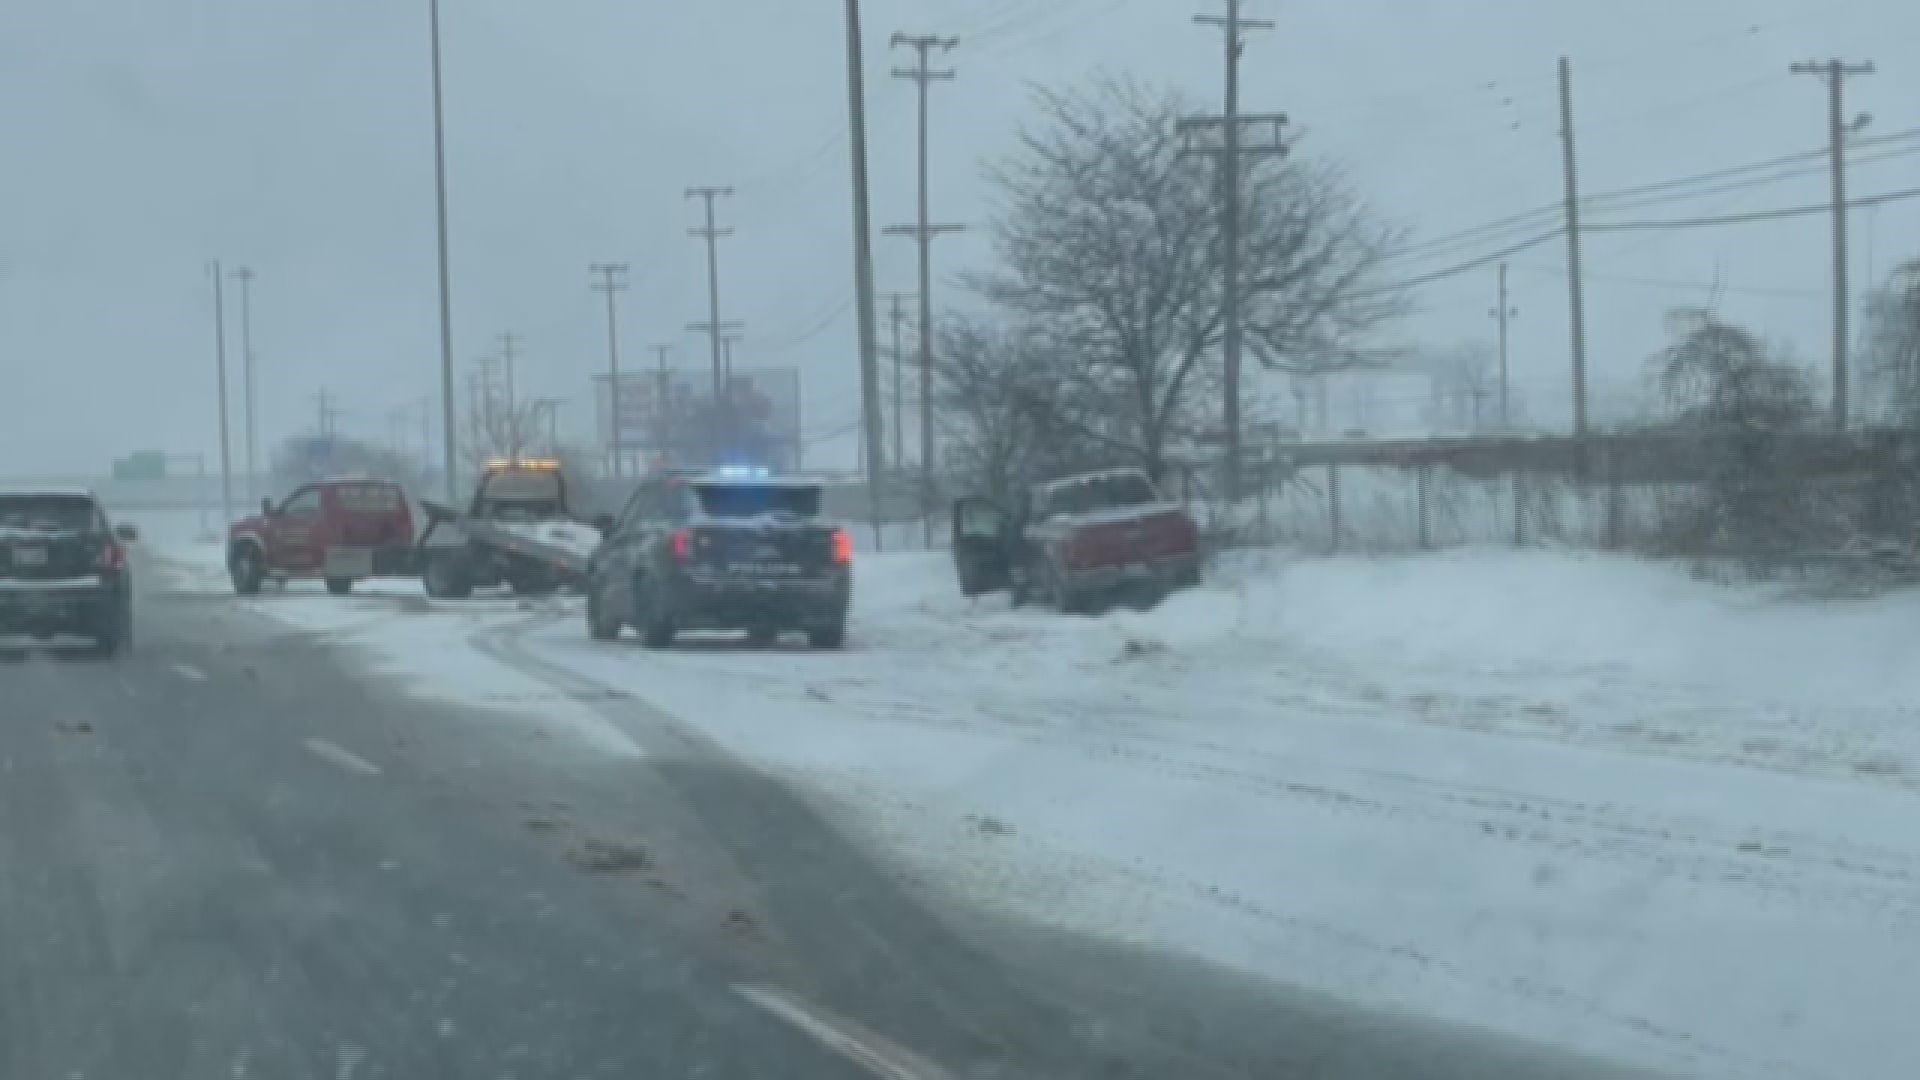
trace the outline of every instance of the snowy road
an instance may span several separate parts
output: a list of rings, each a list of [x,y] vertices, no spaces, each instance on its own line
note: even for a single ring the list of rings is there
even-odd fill
[[[1621,1061],[1692,1075],[1898,1077],[1920,1074],[1920,1041],[1905,1020],[1920,958],[1920,807],[1913,790],[1920,743],[1907,703],[1919,688],[1904,666],[1920,616],[1911,597],[1842,605],[1793,602],[1712,588],[1662,568],[1601,559],[1499,553],[1404,561],[1237,565],[1224,584],[1177,598],[1157,611],[1081,621],[960,600],[938,558],[868,558],[858,585],[853,649],[838,655],[698,639],[667,655],[588,642],[570,604],[430,606],[411,595],[338,601],[294,594],[257,600],[260,610],[360,647],[419,688],[534,718],[545,736],[608,755],[725,751],[786,782],[935,905],[956,903],[1131,944],[1165,947],[1352,1001],[1500,1030]]]

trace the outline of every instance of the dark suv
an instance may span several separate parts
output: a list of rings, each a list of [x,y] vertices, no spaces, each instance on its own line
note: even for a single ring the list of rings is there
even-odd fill
[[[624,626],[636,627],[648,648],[666,648],[682,630],[744,630],[755,644],[770,644],[785,630],[804,631],[816,649],[843,646],[850,600],[852,548],[849,533],[821,519],[822,487],[818,482],[721,472],[695,475],[658,475],[641,482],[589,565],[587,620],[593,638],[613,640]]]
[[[30,634],[42,641],[62,633],[93,638],[102,652],[111,655],[131,645],[133,637],[132,583],[125,545],[137,537],[132,526],[111,527],[107,515],[91,493],[80,490],[0,490],[0,634]]]

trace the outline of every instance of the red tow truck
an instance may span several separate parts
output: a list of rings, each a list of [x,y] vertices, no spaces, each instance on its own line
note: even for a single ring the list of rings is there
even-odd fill
[[[1147,607],[1172,591],[1200,583],[1200,548],[1197,524],[1182,506],[1165,499],[1142,469],[1122,468],[1074,475],[1033,487],[1027,505],[1014,511],[986,498],[961,499],[954,505],[952,550],[962,592],[967,597],[1008,588],[1016,604],[1039,601],[1076,614],[1096,611],[1118,599]]]

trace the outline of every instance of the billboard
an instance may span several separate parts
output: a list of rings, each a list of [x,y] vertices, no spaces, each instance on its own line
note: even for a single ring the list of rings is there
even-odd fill
[[[595,389],[601,446],[609,453],[616,424],[623,453],[631,459],[660,460],[678,466],[702,466],[733,463],[763,464],[776,469],[796,469],[800,462],[800,380],[797,368],[735,368],[717,404],[710,371],[622,372],[616,411],[610,374],[595,375]]]

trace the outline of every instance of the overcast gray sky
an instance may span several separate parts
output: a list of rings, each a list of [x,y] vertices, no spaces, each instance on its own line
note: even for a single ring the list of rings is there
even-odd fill
[[[389,409],[439,392],[425,0],[63,0],[0,6],[0,451],[6,472],[93,472],[129,450],[215,450],[208,258],[254,266],[264,443],[311,423],[317,389],[338,394],[346,430],[381,436]],[[621,299],[630,358],[648,341],[673,341],[681,364],[704,356],[683,325],[704,316],[704,270],[686,185],[732,184],[721,259],[727,316],[748,324],[739,363],[793,364],[804,371],[807,431],[834,431],[856,417],[841,5],[830,0],[443,0],[456,349],[463,371],[507,328],[525,336],[524,392],[570,399],[569,424],[591,427],[589,376],[604,364],[603,321],[585,269],[590,261],[630,262],[635,288]],[[1559,187],[1554,58],[1573,57],[1584,188],[1598,191],[1780,156],[1824,145],[1825,91],[1788,63],[1831,56],[1878,62],[1879,73],[1849,83],[1850,108],[1875,115],[1867,136],[1920,127],[1920,67],[1885,46],[1920,41],[1920,5],[1894,0],[1444,0],[1249,0],[1248,13],[1278,21],[1247,47],[1245,108],[1290,112],[1312,152],[1342,163],[1380,211],[1431,237],[1555,201]],[[978,224],[989,203],[977,164],[1010,148],[1033,84],[1070,85],[1119,71],[1218,100],[1220,36],[1189,21],[1222,0],[866,0],[876,228],[912,215],[913,88],[887,76],[892,31],[957,33],[957,80],[934,88],[935,217]],[[1660,339],[1660,313],[1723,276],[1722,310],[1825,361],[1828,222],[1816,216],[1749,227],[1595,237],[1588,246],[1593,362],[1598,390],[1629,384]],[[1546,420],[1561,419],[1567,346],[1562,247],[1553,243],[1513,257],[1514,377]],[[1399,337],[1429,344],[1491,334],[1492,268],[1426,287]],[[1798,178],[1615,215],[1671,217],[1817,203],[1827,196],[1817,167]],[[1856,275],[1920,253],[1919,200],[1856,214]],[[1862,161],[1850,176],[1856,194],[1915,186],[1915,155]],[[912,288],[908,240],[876,237],[880,289]],[[942,240],[936,262],[943,275],[988,257],[981,235]],[[1492,249],[1484,244],[1396,265],[1410,277]],[[847,437],[816,447],[821,464],[852,462]]]

